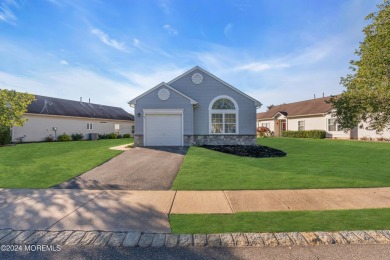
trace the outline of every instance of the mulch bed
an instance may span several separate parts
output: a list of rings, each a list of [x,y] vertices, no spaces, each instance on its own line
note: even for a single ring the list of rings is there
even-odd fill
[[[221,146],[213,145],[205,145],[200,147],[224,153],[247,157],[260,158],[282,157],[287,155],[288,154],[280,150],[265,146],[257,145],[219,145]]]

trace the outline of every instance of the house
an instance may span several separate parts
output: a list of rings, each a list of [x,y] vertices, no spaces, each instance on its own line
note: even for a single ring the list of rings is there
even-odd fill
[[[257,114],[257,127],[261,126],[269,128],[273,132],[275,136],[281,136],[283,131],[290,130],[294,131],[303,130],[325,130],[327,138],[355,139],[367,138],[372,139],[383,137],[384,138],[390,138],[390,132],[386,131],[382,134],[378,134],[374,131],[367,130],[364,128],[368,125],[362,122],[363,128],[356,127],[347,131],[342,130],[337,122],[336,118],[332,117],[332,105],[325,102],[331,98],[329,97],[325,97],[280,105],[272,107],[268,111]]]
[[[256,108],[260,107],[261,103],[203,69],[197,66],[167,83],[162,82],[153,88],[130,101],[129,105],[134,107],[135,125],[134,144],[140,146],[180,146],[203,145],[232,145],[239,144],[252,145],[256,144]]]
[[[26,142],[30,142],[45,141],[47,137],[51,137],[55,140],[60,135],[64,133],[71,134],[79,133],[83,134],[84,138],[88,139],[90,134],[108,134],[113,133],[122,134],[131,134],[133,123],[134,125],[134,116],[128,113],[121,108],[89,103],[90,102],[74,101],[50,97],[35,95],[35,99],[28,107],[24,117],[29,120],[21,127],[12,127],[12,141],[16,142],[21,139]]]

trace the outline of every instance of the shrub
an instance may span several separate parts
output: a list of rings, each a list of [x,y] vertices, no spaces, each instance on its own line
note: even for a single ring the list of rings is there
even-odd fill
[[[106,134],[98,134],[98,139],[107,139]]]
[[[69,134],[64,133],[63,134],[58,136],[58,141],[70,141],[72,140],[71,136],[67,135]]]
[[[4,126],[0,125],[0,145],[3,145],[11,143],[11,131],[9,127]]]
[[[257,130],[257,136],[263,137],[265,136],[269,136],[271,133],[270,129],[266,127],[260,126],[262,127],[258,127]]]
[[[75,133],[77,134],[72,134],[71,137],[73,141],[75,141],[82,140],[84,137],[82,133]]]
[[[283,137],[302,138],[309,138],[318,139],[322,139],[326,137],[326,131],[322,130],[306,130],[304,131],[283,131],[282,134]]]
[[[49,134],[51,135],[48,135],[45,139],[45,141],[50,142],[54,141],[54,139],[53,135]]]
[[[118,133],[117,138],[122,138],[122,136],[123,135],[119,134]]]
[[[117,135],[115,133],[111,133],[107,135],[107,138],[110,139],[117,139]]]
[[[124,133],[123,138],[130,138],[131,137],[130,134],[125,134]]]

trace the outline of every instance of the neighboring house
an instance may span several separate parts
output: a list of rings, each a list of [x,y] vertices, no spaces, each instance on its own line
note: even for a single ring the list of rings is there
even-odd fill
[[[50,136],[56,140],[58,136],[64,133],[71,134],[79,133],[83,134],[84,139],[88,139],[91,134],[108,134],[113,133],[122,134],[131,134],[132,127],[134,123],[134,116],[128,113],[121,108],[94,104],[87,102],[75,101],[36,95],[34,101],[27,107],[27,113],[23,116],[29,120],[21,127],[13,127],[12,132],[12,140],[15,142],[21,139],[26,142],[32,142],[43,141]]]
[[[134,106],[135,126],[134,143],[139,146],[183,146],[211,144],[215,145],[232,144],[246,144],[251,145],[256,144],[256,108],[260,107],[261,103],[199,67],[195,67],[167,83],[163,82],[129,102],[130,106]]]
[[[330,97],[326,97],[320,98],[275,106],[265,112],[259,113],[257,115],[257,127],[263,126],[268,128],[273,132],[275,136],[281,136],[283,131],[288,130],[298,131],[299,130],[325,130],[328,138],[356,139],[367,138],[390,138],[390,131],[386,131],[382,134],[378,134],[374,131],[367,130],[364,128],[368,125],[363,123],[362,122],[363,128],[357,127],[347,131],[343,131],[338,124],[336,118],[333,118],[331,114],[332,110],[332,105],[325,102],[331,98]]]

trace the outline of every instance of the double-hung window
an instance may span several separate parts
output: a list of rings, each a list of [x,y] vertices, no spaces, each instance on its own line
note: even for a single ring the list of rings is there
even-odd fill
[[[298,130],[300,131],[304,131],[305,129],[305,121],[303,120],[299,121],[298,122]]]
[[[328,120],[328,131],[342,131],[341,125],[339,125],[336,118],[331,118],[329,119]]]
[[[211,106],[210,111],[210,130],[211,134],[237,134],[238,132],[237,128],[238,118],[237,107],[233,101],[229,98],[222,97],[224,98],[217,99]]]
[[[87,130],[92,130],[93,128],[93,127],[92,123],[87,123]]]

